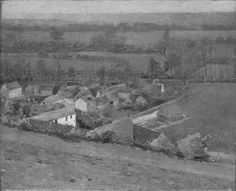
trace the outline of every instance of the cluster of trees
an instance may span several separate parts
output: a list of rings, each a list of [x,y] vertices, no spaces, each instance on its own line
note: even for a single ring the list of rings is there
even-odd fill
[[[135,73],[132,69],[130,65],[127,63],[125,64],[117,64],[115,67],[107,69],[105,66],[102,66],[96,73],[96,75],[100,78],[101,82],[105,82],[108,78],[108,81],[118,80],[120,82],[127,82],[127,81],[132,79],[138,75],[140,75],[139,73]]]
[[[105,24],[101,25],[97,24],[88,24],[84,23],[80,24],[66,24],[59,27],[61,28],[57,27],[58,30],[61,30],[64,32],[76,32],[81,31],[79,32],[92,31],[104,31],[109,30],[126,32],[129,31],[133,31],[142,32],[147,31],[164,30],[168,28],[172,30],[222,30],[235,30],[236,26],[232,24],[206,24],[191,26],[182,25],[178,24],[170,24],[166,23],[166,24],[144,23],[137,22],[135,23],[127,23],[123,22],[116,25],[114,24]],[[48,25],[43,25],[33,24],[35,25],[12,24],[3,22],[2,27],[4,30],[17,31],[50,31],[52,26]]]

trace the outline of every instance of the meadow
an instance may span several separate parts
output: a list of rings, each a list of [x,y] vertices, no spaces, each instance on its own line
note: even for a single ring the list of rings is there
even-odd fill
[[[116,32],[115,35],[120,37],[124,37],[126,44],[140,47],[144,47],[153,46],[158,43],[158,41],[162,39],[164,35],[164,31],[152,31],[148,32]],[[186,39],[197,40],[207,38],[214,40],[220,37],[228,38],[229,37],[234,38],[236,35],[236,30],[228,31],[174,31],[174,30],[169,33],[170,37],[173,37],[177,39],[181,39],[185,38]],[[44,31],[3,31],[2,36],[2,40],[6,39],[9,43],[11,42],[24,40],[29,41],[39,41],[41,42],[46,41],[50,41],[50,32]],[[96,35],[100,34],[104,32],[90,31],[84,32],[64,32],[64,40],[68,42],[79,42],[83,43],[87,45],[91,43],[93,37],[98,36]]]
[[[36,68],[36,64],[37,64],[39,60],[43,60],[47,68],[53,69],[57,64],[59,62],[63,70],[67,71],[71,67],[78,71],[90,71],[97,70],[104,66],[108,69],[120,67],[125,67],[128,62],[132,70],[140,72],[146,72],[149,65],[149,62],[153,55],[154,54],[123,54],[119,53],[101,52],[78,52],[72,54],[72,59],[64,59],[46,58],[40,57],[36,54],[26,54],[28,53],[20,54],[3,54],[1,60],[7,60],[13,64],[17,63],[19,59],[23,60],[27,63],[30,63],[32,68]],[[85,55],[88,58],[94,58],[96,59],[84,59]]]

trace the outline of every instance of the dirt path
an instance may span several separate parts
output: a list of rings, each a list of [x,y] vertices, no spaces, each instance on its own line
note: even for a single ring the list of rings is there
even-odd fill
[[[118,190],[145,190],[168,189],[221,189],[234,188],[234,165],[204,163],[189,161],[184,161],[171,158],[159,153],[154,153],[136,148],[129,147],[122,145],[102,144],[90,142],[80,142],[78,143],[66,142],[58,138],[29,132],[20,131],[1,126],[1,142],[2,148],[1,152],[2,174],[2,184],[3,188],[13,189],[36,188],[53,188],[68,189],[77,188],[90,190],[95,189],[109,190],[113,189]]]

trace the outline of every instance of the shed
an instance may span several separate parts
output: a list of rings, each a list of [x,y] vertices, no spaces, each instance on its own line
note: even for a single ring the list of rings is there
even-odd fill
[[[7,83],[2,86],[1,89],[2,94],[6,96],[5,97],[10,99],[17,98],[22,96],[22,87],[20,86],[18,82],[10,82],[12,83]]]

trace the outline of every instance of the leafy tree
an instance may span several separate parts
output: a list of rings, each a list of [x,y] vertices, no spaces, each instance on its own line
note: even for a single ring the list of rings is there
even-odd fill
[[[68,72],[68,74],[73,76],[75,74],[75,70],[74,67],[69,67]]]
[[[57,94],[57,93],[59,89],[59,85],[54,85],[52,91],[53,95]]]
[[[46,64],[44,60],[38,60],[36,67],[37,69],[38,74],[40,77],[44,76],[44,72],[48,69],[46,69]]]
[[[63,40],[64,33],[56,28],[54,26],[51,30],[50,35],[52,39],[52,40],[57,41]]]
[[[101,81],[104,81],[105,80],[106,70],[105,66],[102,66],[97,72],[98,75]]]

